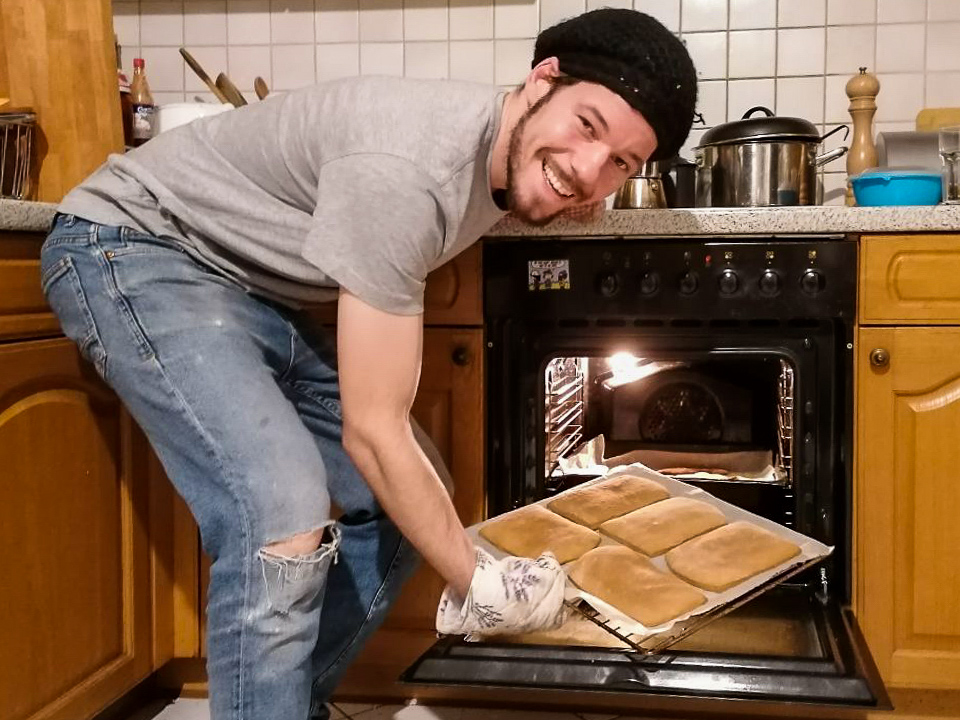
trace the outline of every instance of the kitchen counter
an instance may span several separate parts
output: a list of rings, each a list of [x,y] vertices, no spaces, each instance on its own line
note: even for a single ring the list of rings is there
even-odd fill
[[[533,227],[509,218],[504,219],[486,234],[491,237],[524,236],[559,236],[578,237],[600,235],[660,236],[770,234],[851,233],[960,232],[960,205],[877,207],[814,206],[782,208],[729,208],[654,210],[608,210],[599,222],[587,225],[561,219],[544,227]],[[54,215],[56,205],[48,203],[26,202],[0,199],[0,230],[47,231]]]
[[[0,199],[0,231],[27,231],[44,232],[48,230],[53,219],[56,208],[56,204],[35,202]]]
[[[878,207],[814,206],[771,208],[717,208],[662,210],[608,210],[599,222],[588,225],[560,219],[544,227],[533,227],[509,218],[502,220],[486,235],[492,237],[529,236],[558,236],[579,237],[600,235],[647,236],[844,233],[960,232],[960,205],[940,205],[934,206]]]

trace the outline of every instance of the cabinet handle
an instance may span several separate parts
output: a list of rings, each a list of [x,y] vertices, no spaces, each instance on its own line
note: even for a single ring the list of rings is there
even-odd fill
[[[871,351],[869,356],[871,365],[878,368],[888,367],[890,360],[890,356],[888,351],[883,348],[876,348]]]
[[[452,361],[455,365],[463,367],[470,363],[470,355],[468,349],[463,346],[457,346],[452,353]]]

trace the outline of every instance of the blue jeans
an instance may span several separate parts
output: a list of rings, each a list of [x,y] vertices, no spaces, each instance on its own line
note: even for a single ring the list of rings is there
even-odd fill
[[[196,262],[175,243],[126,228],[100,226],[66,214],[58,216],[42,250],[42,282],[44,291],[65,332],[118,395],[149,438],[168,475],[198,521],[204,549],[212,559],[208,605],[208,673],[212,720],[306,720],[331,694],[343,670],[383,618],[418,561],[414,552],[384,513],[342,447],[338,380],[332,343],[300,315],[252,295],[230,279]],[[325,536],[317,552],[288,558],[269,551],[265,546],[323,527]],[[331,518],[331,501],[343,512],[337,521]]]

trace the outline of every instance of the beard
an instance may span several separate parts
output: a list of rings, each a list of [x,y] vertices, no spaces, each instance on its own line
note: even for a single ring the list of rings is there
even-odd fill
[[[562,85],[554,84],[539,100],[529,107],[517,123],[511,134],[508,149],[506,181],[506,201],[508,209],[514,216],[528,224],[538,227],[548,224],[564,211],[564,208],[544,218],[535,218],[531,217],[525,207],[524,199],[516,186],[515,181],[522,159],[522,144],[524,131],[527,124],[545,105]]]

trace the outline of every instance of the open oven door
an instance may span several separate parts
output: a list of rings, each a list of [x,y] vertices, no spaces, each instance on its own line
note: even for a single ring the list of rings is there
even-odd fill
[[[888,709],[892,707],[852,612],[832,602],[824,602],[804,586],[780,586],[710,624],[660,654],[646,655],[624,648],[561,644],[527,644],[514,641],[466,642],[458,638],[443,638],[419,658],[401,677],[402,682],[423,685],[465,686],[581,693],[585,692],[658,694],[702,700],[728,700],[840,707],[855,709]]]

